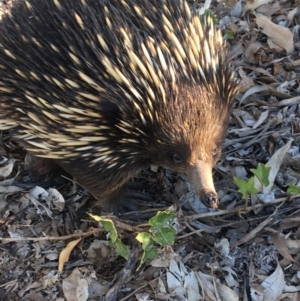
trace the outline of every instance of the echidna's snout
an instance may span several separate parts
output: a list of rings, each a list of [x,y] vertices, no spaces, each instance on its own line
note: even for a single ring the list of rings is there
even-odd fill
[[[205,193],[203,199],[202,197],[203,202],[207,207],[217,209],[219,204],[218,196],[217,196],[216,192],[211,192],[209,193]]]
[[[194,186],[201,200],[207,207],[214,208],[218,208],[219,203],[217,194],[215,190],[213,181],[212,172],[212,165],[208,163],[198,160],[196,164],[187,170],[187,174],[191,182]]]

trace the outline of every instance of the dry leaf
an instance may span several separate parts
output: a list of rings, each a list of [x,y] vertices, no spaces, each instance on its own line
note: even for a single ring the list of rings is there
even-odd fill
[[[244,56],[247,61],[252,61],[254,54],[258,53],[257,52],[262,46],[261,44],[257,42],[258,43],[251,43],[247,48],[245,51]]]
[[[49,195],[46,198],[47,201],[55,206],[55,208],[61,212],[64,210],[65,206],[65,200],[64,198],[58,190],[53,188],[49,188],[48,191]]]
[[[280,26],[274,23],[262,14],[257,14],[256,18],[256,22],[259,27],[262,28],[262,32],[268,36],[275,44],[285,49],[289,55],[294,49],[293,35],[292,33],[288,28]]]
[[[263,301],[275,301],[282,294],[284,286],[285,286],[284,275],[282,270],[279,264],[277,264],[277,267],[275,271],[268,277],[263,281],[261,285],[264,287],[264,294]]]
[[[75,248],[74,247],[83,239],[81,238],[70,242],[61,252],[59,258],[59,264],[58,271],[62,271],[63,269],[63,265],[67,262],[68,262],[71,251]]]
[[[286,259],[292,262],[295,262],[288,249],[285,236],[282,233],[278,232],[272,236],[273,242],[278,252]]]
[[[258,0],[254,1],[246,1],[246,3],[243,10],[245,12],[249,10],[254,10],[260,6],[261,6],[270,2],[272,2],[272,0]]]
[[[86,279],[82,278],[82,276],[78,268],[75,268],[70,276],[63,280],[63,289],[64,295],[67,301],[85,301],[87,300],[89,296],[88,289],[88,282]]]
[[[15,160],[17,159],[11,158],[7,161],[6,161],[5,165],[1,167],[0,168],[0,176],[4,178],[5,178],[11,174],[14,166],[14,163],[17,161]]]
[[[273,187],[276,176],[281,166],[285,156],[286,152],[290,149],[292,141],[293,140],[289,140],[285,145],[276,151],[265,165],[268,167],[271,167],[269,175],[269,184],[267,187],[263,186],[262,191],[263,194],[270,194]],[[254,186],[256,189],[260,189],[261,185],[260,181],[255,176],[254,179]]]
[[[297,5],[293,10],[289,11],[289,12],[287,16],[288,21],[291,22],[293,21],[291,20],[293,20],[296,13],[298,12],[299,8]]]
[[[238,301],[239,299],[238,295],[231,289],[227,286],[219,283],[216,284],[217,289],[222,301]]]

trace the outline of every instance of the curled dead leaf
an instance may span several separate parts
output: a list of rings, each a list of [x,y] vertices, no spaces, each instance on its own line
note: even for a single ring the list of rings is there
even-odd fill
[[[66,262],[68,262],[69,258],[71,252],[74,248],[82,239],[81,237],[80,239],[74,240],[69,243],[68,244],[61,252],[59,258],[59,262],[58,271],[62,271],[63,267]]]

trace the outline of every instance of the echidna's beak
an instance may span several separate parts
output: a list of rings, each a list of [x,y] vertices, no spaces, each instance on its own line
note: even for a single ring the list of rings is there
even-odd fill
[[[201,200],[207,206],[211,208],[218,208],[219,203],[217,194],[215,190],[213,181],[212,172],[212,167],[211,165],[200,160],[198,160],[196,164],[188,169],[187,174],[191,182],[194,186]]]

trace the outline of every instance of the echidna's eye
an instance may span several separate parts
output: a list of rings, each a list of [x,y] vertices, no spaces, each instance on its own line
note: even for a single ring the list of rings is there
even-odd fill
[[[176,154],[173,154],[173,161],[178,164],[181,163],[182,163],[182,159],[180,155]]]

